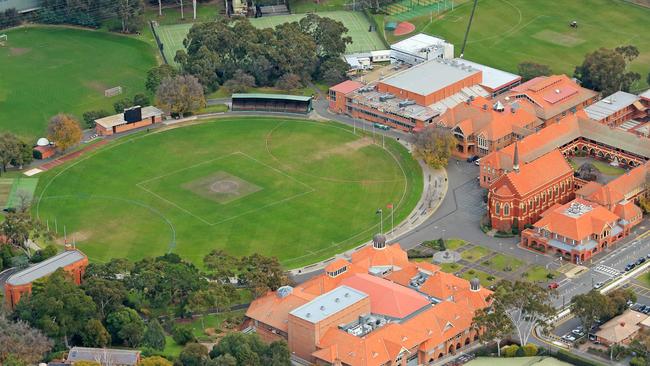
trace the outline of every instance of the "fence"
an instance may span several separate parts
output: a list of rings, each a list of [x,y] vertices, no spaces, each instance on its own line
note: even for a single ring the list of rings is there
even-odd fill
[[[164,45],[160,40],[155,28],[157,23],[154,21],[150,21],[150,26],[152,33],[153,34],[160,53],[165,64],[169,64],[167,59],[164,53]]]

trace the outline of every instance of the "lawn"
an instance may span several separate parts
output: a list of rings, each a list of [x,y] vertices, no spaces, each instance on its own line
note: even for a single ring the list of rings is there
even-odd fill
[[[11,192],[14,181],[14,179],[6,178],[0,178],[0,209],[6,207],[8,200],[10,192]]]
[[[462,247],[468,244],[467,243],[467,242],[461,239],[453,238],[451,239],[446,239],[445,242],[445,247],[450,250],[457,250]]]
[[[548,274],[558,275],[555,272],[546,270],[544,267],[535,265],[528,268],[525,273],[524,278],[531,282],[545,282],[551,279],[547,278]]]
[[[438,264],[443,272],[451,273],[455,273],[459,271],[463,268],[463,266],[457,263],[440,263],[442,264]]]
[[[515,271],[524,264],[524,262],[514,257],[502,254],[498,254],[488,260],[490,262],[486,266],[490,268],[501,272]],[[505,269],[509,269],[508,271]]]
[[[650,288],[650,272],[645,272],[636,277],[636,279],[642,283],[645,287]]]
[[[321,260],[370,239],[377,232],[379,223],[375,210],[391,202],[396,205],[395,223],[406,217],[417,203],[422,189],[422,173],[417,163],[399,143],[389,139],[385,151],[366,137],[355,136],[349,127],[330,122],[244,117],[222,119],[190,126],[127,136],[79,160],[44,173],[40,178],[36,196],[41,198],[33,207],[40,220],[57,220],[59,228],[65,225],[69,236],[74,233],[78,246],[94,261],[104,261],[114,257],[140,258],[172,251],[198,264],[210,249],[220,248],[238,256],[256,253],[278,257],[285,266],[292,268]],[[386,226],[390,224],[390,217],[384,216]]]
[[[623,168],[616,166],[611,166],[608,162],[595,159],[591,158],[587,161],[595,166],[595,168],[603,174],[611,176],[616,176],[624,174],[626,170]],[[572,159],[569,159],[569,163],[573,169],[577,171],[579,168],[578,164]]]
[[[228,106],[225,104],[218,104],[214,105],[210,105],[203,108],[197,112],[197,114],[218,113],[220,113],[228,111]]]
[[[495,284],[499,281],[499,277],[491,276],[487,273],[477,270],[471,269],[463,273],[461,277],[470,280],[474,278],[479,278],[480,282],[483,287],[488,287]]]
[[[303,13],[316,12],[333,11],[346,10],[345,4],[351,4],[353,1],[341,0],[321,0],[317,2],[313,0],[291,0],[290,3],[290,8],[292,13]]]
[[[79,117],[86,111],[97,109],[113,110],[112,104],[117,100],[144,91],[144,82],[147,70],[156,64],[155,50],[150,45],[135,38],[110,34],[103,32],[54,27],[26,27],[4,31],[8,36],[7,47],[0,47],[0,130],[13,132],[29,139],[45,135],[47,123],[50,117],[59,112],[71,113]],[[115,86],[122,86],[124,94],[110,98],[104,97],[104,90]]]
[[[492,252],[488,249],[480,246],[476,246],[462,252],[461,253],[461,257],[466,260],[470,262],[476,262],[482,259]]]
[[[308,86],[290,91],[282,90],[272,87],[254,87],[247,90],[246,93],[254,93],[277,94],[287,94],[294,95],[311,96],[317,93],[313,88],[309,86]],[[206,94],[206,99],[225,98],[230,98],[232,93],[226,88],[221,88],[216,91],[207,95]],[[320,85],[316,86],[321,89],[322,92],[327,92],[327,86],[323,91]]]
[[[532,61],[550,66],[553,72],[572,75],[575,66],[581,64],[586,54],[600,47],[612,48],[625,44],[636,45],[641,55],[631,64],[631,70],[642,74],[642,81],[633,87],[634,91],[646,89],[645,77],[650,69],[650,38],[648,34],[648,22],[650,10],[621,1],[601,0],[576,0],[572,1],[554,0],[539,1],[521,0],[479,0],[465,52],[465,58],[512,72],[517,72],[517,64],[524,61]],[[459,54],[472,5],[470,1],[457,6],[424,28],[426,33],[443,37],[456,46],[456,54]],[[579,26],[576,30],[567,25],[575,19]]]
[[[352,37],[353,43],[348,45],[346,52],[358,52],[385,49],[386,48],[380,36],[377,32],[368,32],[370,23],[363,13],[359,12],[345,11],[329,11],[318,13],[323,17],[329,17],[333,19],[341,21],[349,30],[348,34]],[[183,49],[183,41],[192,25],[191,23],[180,24],[162,25],[156,28],[156,32],[164,46],[163,49],[168,62],[172,63],[177,50]],[[299,21],[306,14],[292,14],[290,15],[281,15],[269,17],[253,18],[249,19],[252,25],[258,28],[269,28],[287,22]]]

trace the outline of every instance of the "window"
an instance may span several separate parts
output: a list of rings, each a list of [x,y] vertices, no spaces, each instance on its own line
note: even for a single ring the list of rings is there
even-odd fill
[[[500,215],[500,205],[497,201],[497,203],[495,203],[495,213],[498,215]]]
[[[330,90],[329,94],[331,102],[332,101],[336,101],[336,92],[331,90]]]
[[[507,216],[509,215],[509,208],[510,208],[509,204],[505,204],[504,207],[504,215]]]

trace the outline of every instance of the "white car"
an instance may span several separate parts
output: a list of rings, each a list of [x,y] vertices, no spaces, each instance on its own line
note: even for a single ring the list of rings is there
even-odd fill
[[[480,160],[482,159],[478,159],[474,161],[474,164],[478,166],[480,165]]]
[[[594,289],[597,289],[601,288],[604,284],[603,282],[598,282],[594,284]]]
[[[573,335],[569,334],[565,335],[561,338],[567,341],[574,342],[576,339]]]

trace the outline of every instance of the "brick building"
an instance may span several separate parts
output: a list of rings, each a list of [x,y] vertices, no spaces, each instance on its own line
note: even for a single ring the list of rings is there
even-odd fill
[[[507,102],[513,100],[525,100],[530,103],[523,104],[532,106],[532,110],[542,121],[547,122],[556,121],[566,116],[570,113],[574,113],[594,103],[598,100],[598,93],[580,86],[566,75],[553,75],[551,76],[543,76],[537,77],[513,88],[508,93],[504,94],[503,100]]]
[[[585,111],[589,118],[612,127],[617,127],[630,120],[637,118],[642,119],[648,117],[648,113],[647,108],[642,101],[641,97],[636,95],[621,91],[619,91],[585,108]]]
[[[526,225],[532,224],[539,220],[545,211],[556,204],[566,203],[574,197],[574,181],[573,170],[560,151],[556,149],[526,164],[520,166],[518,162],[518,147],[516,144],[512,171],[502,175],[491,184],[488,193],[487,215],[493,228],[506,232],[516,226],[520,231]]]
[[[34,265],[12,275],[8,278],[4,286],[5,303],[7,307],[13,309],[23,296],[30,295],[32,288],[32,283],[37,280],[44,278],[50,275],[60,268],[62,268],[68,273],[77,285],[81,284],[82,278],[88,263],[88,258],[79,250],[68,247],[65,251]]]
[[[95,130],[98,135],[103,136],[112,135],[118,133],[124,132],[138,128],[156,124],[162,122],[163,112],[159,109],[153,106],[142,107],[138,106],[127,109],[122,113],[121,113],[95,120]]]
[[[437,265],[423,262],[409,262],[406,254],[398,244],[386,245],[385,237],[379,235],[374,238],[372,246],[365,247],[352,255],[351,261],[340,259],[328,264],[324,273],[293,288],[286,286],[253,301],[247,312],[247,331],[255,332],[268,341],[286,338],[293,356],[318,365],[401,365],[405,366],[429,364],[449,354],[455,353],[478,341],[479,332],[471,326],[475,310],[488,306],[487,298],[492,292],[481,287],[477,279],[469,281],[441,271]]]

